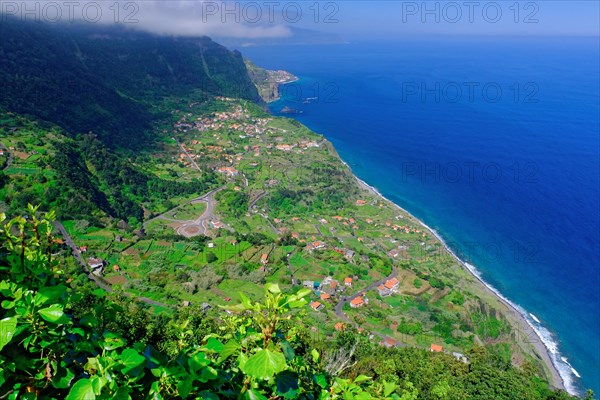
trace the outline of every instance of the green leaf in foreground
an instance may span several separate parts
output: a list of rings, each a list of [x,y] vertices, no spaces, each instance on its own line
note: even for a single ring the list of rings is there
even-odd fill
[[[11,318],[5,318],[0,321],[0,350],[7,344],[10,342],[16,330],[17,326],[17,320],[16,316]]]
[[[61,306],[57,304],[54,304],[49,307],[41,309],[38,312],[43,319],[51,323],[58,324],[67,324],[70,320],[65,314]]]
[[[96,396],[94,392],[92,382],[88,379],[82,379],[77,381],[71,389],[65,400],[95,400]]]
[[[127,375],[129,372],[142,365],[146,362],[146,358],[138,353],[135,349],[125,349],[121,355],[121,361],[124,367],[123,366],[122,372]]]
[[[276,374],[284,370],[286,366],[285,356],[281,353],[265,350],[260,350],[248,359],[244,366],[244,372],[250,376],[259,379],[267,379],[271,378]]]

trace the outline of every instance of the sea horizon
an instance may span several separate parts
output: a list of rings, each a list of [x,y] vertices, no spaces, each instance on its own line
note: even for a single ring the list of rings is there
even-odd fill
[[[600,385],[595,375],[599,360],[597,317],[598,301],[594,288],[598,281],[595,252],[597,217],[593,212],[597,196],[594,187],[597,156],[589,146],[594,144],[597,122],[597,90],[577,86],[577,78],[586,79],[599,65],[587,56],[598,38],[536,37],[517,45],[508,37],[491,44],[480,38],[462,42],[452,38],[443,39],[444,49],[434,40],[350,44],[335,46],[244,49],[244,55],[262,66],[274,69],[286,69],[302,79],[282,90],[282,99],[269,105],[275,114],[285,105],[303,112],[292,116],[331,141],[356,176],[430,227],[486,284],[518,309],[545,342],[569,391],[579,394],[589,387],[598,392]],[[485,85],[505,91],[505,98],[476,98],[451,96],[450,89],[480,87]],[[583,102],[577,115],[567,115],[560,105],[564,95],[567,100]],[[561,66],[552,49],[561,47],[559,54],[573,56],[567,66]],[[566,235],[579,235],[581,243],[576,238],[564,239],[554,231],[564,223]],[[561,147],[575,151],[572,157],[554,158]],[[555,193],[548,189],[563,179],[566,191]],[[551,168],[553,158],[564,169]],[[577,258],[568,254],[582,246]],[[580,211],[576,201],[585,198]],[[487,129],[489,125],[502,125],[496,129]],[[590,219],[580,216],[584,209]],[[320,101],[304,100],[316,96]],[[485,129],[485,135],[473,133]],[[568,300],[562,305],[556,298]],[[485,165],[487,176],[481,174]],[[513,131],[522,135],[508,135]]]

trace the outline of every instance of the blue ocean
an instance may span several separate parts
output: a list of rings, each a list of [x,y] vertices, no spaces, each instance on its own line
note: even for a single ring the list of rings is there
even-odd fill
[[[269,69],[286,69],[302,79],[283,88],[281,100],[269,106],[276,115],[285,105],[300,112],[292,116],[330,140],[355,174],[437,231],[455,252],[479,271],[482,278],[520,308],[544,338],[569,389],[580,393],[588,387],[600,394],[600,147],[599,38],[494,38],[434,37],[399,41],[320,46],[252,47],[241,49],[246,57]]]

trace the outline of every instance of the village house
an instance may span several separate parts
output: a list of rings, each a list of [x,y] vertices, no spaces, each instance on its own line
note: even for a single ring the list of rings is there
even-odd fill
[[[352,261],[354,257],[355,253],[353,250],[347,250],[344,255],[344,256],[348,261]]]
[[[310,243],[306,246],[306,247],[309,252],[315,250],[323,249],[325,247],[325,243],[319,241],[315,241]]]
[[[201,305],[201,311],[205,312],[211,309],[212,308],[211,305],[205,302],[204,301]]]
[[[261,258],[261,262],[265,267],[268,263],[268,254],[262,254]]]
[[[461,353],[455,352],[453,352],[452,355],[459,361],[463,362],[463,363],[467,364],[469,363],[469,359]]]
[[[386,337],[385,339],[380,342],[380,345],[385,346],[383,347],[390,348],[397,347],[399,344],[400,343],[396,340],[390,337]]]
[[[385,287],[391,291],[394,292],[396,291],[399,285],[399,282],[397,278],[394,278],[387,280],[384,284]]]
[[[430,347],[430,351],[433,352],[443,352],[443,347],[440,345],[434,344],[432,343]]]
[[[318,311],[322,310],[324,307],[324,305],[319,302],[314,301],[316,302],[310,302],[310,306],[313,310]]]
[[[348,287],[352,287],[353,280],[354,279],[350,277],[346,277],[344,280],[344,285]]]
[[[335,293],[338,289],[338,281],[336,280],[332,280],[330,284],[330,289]]]
[[[391,292],[383,285],[379,285],[377,288],[378,292],[381,297],[385,297],[391,295]]]
[[[328,293],[324,292],[323,291],[320,295],[321,300],[326,301],[331,299],[331,297]]]
[[[89,258],[88,260],[88,264],[94,275],[101,277],[103,274],[103,270],[106,264],[107,263],[103,260],[98,258]]]
[[[368,203],[364,200],[360,200],[360,199],[356,201],[356,205],[359,206],[363,206],[367,204]]]
[[[359,308],[367,304],[367,301],[361,296],[359,296],[350,301],[350,304],[351,308]]]
[[[314,289],[314,285],[315,283],[314,281],[306,280],[302,282],[303,287],[310,289]]]
[[[386,254],[390,257],[393,258],[397,258],[400,254],[400,253],[399,249],[392,249]]]
[[[218,229],[220,229],[224,227],[223,223],[219,221],[211,221],[210,224],[213,228]]]
[[[284,151],[290,151],[292,150],[294,146],[287,144],[279,144],[275,147],[279,150]]]
[[[331,296],[335,295],[337,287],[338,287],[338,283],[335,279],[334,281],[331,276],[326,276],[323,280],[321,284],[321,290],[325,291]]]
[[[234,167],[228,167],[223,166],[223,167],[218,167],[217,172],[227,175],[225,176],[233,177],[237,176],[238,172]]]

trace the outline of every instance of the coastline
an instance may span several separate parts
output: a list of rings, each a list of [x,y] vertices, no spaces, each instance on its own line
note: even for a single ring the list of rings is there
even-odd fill
[[[280,90],[281,86],[287,85],[293,83],[294,83],[300,80],[300,78],[296,76],[294,76],[294,78],[290,80],[283,82],[277,82],[276,85],[277,83],[278,96],[270,101],[266,101],[267,106],[268,105],[278,101],[281,100],[281,95]]]
[[[437,232],[405,209],[384,196],[375,188],[358,177],[349,166],[337,153],[332,143],[328,141],[329,145],[334,151],[337,157],[348,169],[362,189],[379,198],[402,212],[420,224],[436,238],[450,255],[458,262],[460,266],[476,280],[484,293],[494,298],[509,311],[506,316],[510,324],[520,332],[533,332],[534,338],[529,335],[523,338],[523,344],[527,344],[535,351],[534,355],[538,357],[545,367],[547,377],[551,386],[555,388],[564,390],[573,395],[577,393],[570,379],[562,375],[557,363],[558,352],[552,350],[544,340],[543,335],[540,331],[543,327],[537,327],[528,319],[528,315],[534,316],[502,295],[496,288],[484,281],[476,267],[464,261],[451,249]]]

